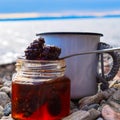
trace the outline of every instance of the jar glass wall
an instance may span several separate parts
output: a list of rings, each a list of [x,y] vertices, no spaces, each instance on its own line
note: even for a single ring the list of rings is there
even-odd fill
[[[69,78],[65,76],[65,73],[66,65],[64,60],[53,60],[55,61],[47,60],[27,60],[23,58],[19,58],[17,61],[16,66],[16,71],[17,71],[15,75],[13,75],[12,84],[12,116],[14,119],[25,120],[59,120],[68,115],[70,110],[70,80]]]

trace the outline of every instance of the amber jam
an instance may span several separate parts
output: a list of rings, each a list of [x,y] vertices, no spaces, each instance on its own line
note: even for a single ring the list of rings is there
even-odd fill
[[[17,74],[13,76],[12,89],[12,117],[16,120],[60,120],[64,117],[68,115],[70,110],[70,79],[64,75],[65,69],[65,63],[63,60],[50,62],[43,62],[38,64],[35,60],[35,63],[19,59],[17,63]]]

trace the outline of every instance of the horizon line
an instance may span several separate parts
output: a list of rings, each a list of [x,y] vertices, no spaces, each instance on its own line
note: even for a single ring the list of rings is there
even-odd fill
[[[32,18],[37,17],[55,17],[70,16],[92,16],[99,17],[103,17],[107,15],[120,15],[120,10],[115,10],[117,11],[70,11],[56,12],[47,12],[43,13],[39,12],[28,12],[14,13],[0,13],[0,19],[13,18],[29,18],[34,17]]]
[[[63,19],[83,19],[88,18],[86,19],[91,18],[120,18],[120,14],[118,15],[112,15],[98,16],[88,15],[90,16],[79,16],[75,15],[61,16],[44,16],[40,17],[42,16],[34,17],[28,17],[14,18],[0,18],[0,21],[23,21],[30,20],[28,21],[33,20],[50,20]]]

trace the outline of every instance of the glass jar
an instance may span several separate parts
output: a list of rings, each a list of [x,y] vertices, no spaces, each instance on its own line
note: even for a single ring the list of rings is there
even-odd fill
[[[27,60],[23,58],[19,58],[17,61],[16,66],[16,71],[18,72],[13,75],[12,84],[12,116],[14,119],[25,120],[60,120],[64,117],[68,115],[70,110],[70,79],[64,75],[66,74],[65,73],[66,65],[64,60],[55,60],[51,61],[49,60]]]

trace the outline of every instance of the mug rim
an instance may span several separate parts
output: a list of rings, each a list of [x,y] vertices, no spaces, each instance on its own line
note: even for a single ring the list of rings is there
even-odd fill
[[[77,35],[75,34],[82,35],[95,35],[102,36],[104,35],[100,33],[90,32],[43,32],[41,33],[37,33],[36,36],[45,35],[51,35],[64,34],[64,35],[66,34],[70,34]]]

